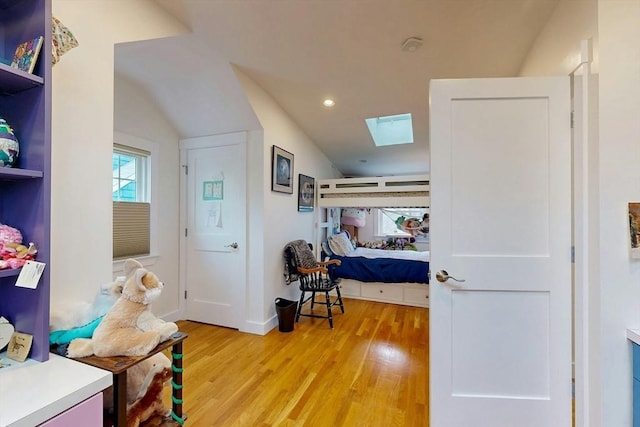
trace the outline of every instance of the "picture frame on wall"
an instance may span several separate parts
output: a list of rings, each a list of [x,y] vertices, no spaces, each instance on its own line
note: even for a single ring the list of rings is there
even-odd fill
[[[272,191],[292,194],[293,192],[294,155],[274,145],[272,148]]]
[[[298,187],[298,211],[303,212],[311,212],[314,210],[315,192],[315,180],[313,177],[307,176],[303,174],[299,174]]]
[[[630,239],[630,251],[631,259],[640,259],[640,203],[636,202],[629,202],[628,205],[629,227]]]

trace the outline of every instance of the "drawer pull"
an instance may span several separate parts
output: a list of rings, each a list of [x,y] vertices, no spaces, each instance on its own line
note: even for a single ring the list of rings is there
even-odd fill
[[[379,290],[379,291],[382,295],[383,291],[383,290]]]

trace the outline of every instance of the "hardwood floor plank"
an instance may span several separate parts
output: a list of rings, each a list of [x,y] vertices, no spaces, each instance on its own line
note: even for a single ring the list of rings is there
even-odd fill
[[[187,424],[194,426],[428,426],[428,309],[349,299],[345,299],[345,313],[334,313],[334,330],[329,328],[327,320],[302,317],[292,333],[282,333],[276,328],[264,336],[242,333],[236,330],[187,321],[178,321],[179,329],[190,334],[184,345],[184,410],[188,417]],[[170,403],[170,388],[165,388],[165,402]]]

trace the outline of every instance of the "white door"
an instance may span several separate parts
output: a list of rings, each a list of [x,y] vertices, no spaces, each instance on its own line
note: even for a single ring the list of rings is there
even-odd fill
[[[546,78],[473,79],[432,81],[430,89],[431,149],[430,411],[431,427],[482,427],[571,426],[571,157],[569,77]],[[439,269],[464,282],[450,278],[442,283],[435,278]]]
[[[194,138],[181,141],[183,162],[186,166],[186,196],[183,200],[186,205],[186,229],[184,233],[182,246],[186,305],[186,319],[239,329],[246,286],[246,132]]]

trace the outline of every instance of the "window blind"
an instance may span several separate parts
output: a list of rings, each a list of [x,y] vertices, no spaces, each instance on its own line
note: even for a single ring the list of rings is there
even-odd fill
[[[115,143],[114,144],[114,151],[118,152],[131,154],[140,156],[144,157],[148,157],[152,154],[149,151],[133,147],[122,145]]]
[[[150,252],[150,204],[137,202],[113,202],[113,259],[142,255],[148,255]]]

